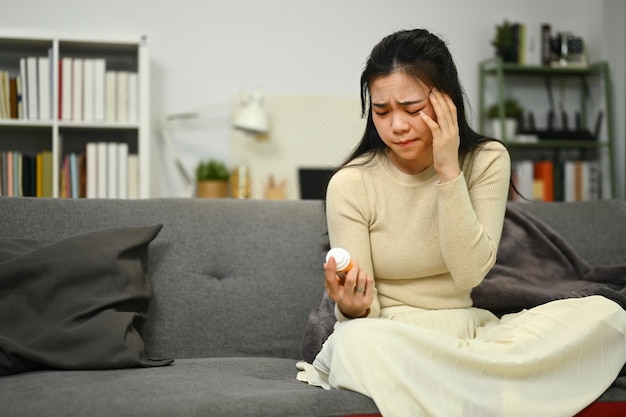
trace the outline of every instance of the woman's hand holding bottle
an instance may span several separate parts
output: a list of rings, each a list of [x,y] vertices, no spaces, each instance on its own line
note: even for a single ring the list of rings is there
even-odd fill
[[[325,285],[330,298],[336,303],[343,315],[349,318],[358,318],[367,316],[373,299],[373,291],[374,285],[373,278],[369,276],[365,270],[359,268],[358,263],[350,258],[348,252],[340,248],[334,248],[327,254],[326,261],[324,265]]]

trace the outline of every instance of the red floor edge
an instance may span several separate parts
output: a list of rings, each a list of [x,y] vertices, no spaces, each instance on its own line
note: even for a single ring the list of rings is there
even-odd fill
[[[599,402],[597,403],[593,403],[577,414],[573,417],[626,417],[626,402]],[[348,417],[383,417],[379,414],[368,414],[364,415],[359,415],[345,416]]]

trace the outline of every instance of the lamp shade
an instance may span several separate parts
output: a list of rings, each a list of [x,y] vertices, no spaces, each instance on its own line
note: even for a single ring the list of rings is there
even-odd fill
[[[255,134],[267,134],[269,130],[269,119],[268,115],[262,106],[262,98],[260,93],[258,93],[253,95],[252,99],[247,103],[243,107],[235,116],[233,122],[234,127],[243,131]]]

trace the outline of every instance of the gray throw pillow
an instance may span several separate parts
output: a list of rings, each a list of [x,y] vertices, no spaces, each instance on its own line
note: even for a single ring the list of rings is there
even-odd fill
[[[162,225],[98,230],[55,241],[26,240],[22,239],[0,240],[0,375],[4,375],[43,369],[104,369],[169,365],[172,359],[153,359],[148,357],[138,328],[146,318],[151,297],[151,287],[146,271],[149,244],[161,230]]]

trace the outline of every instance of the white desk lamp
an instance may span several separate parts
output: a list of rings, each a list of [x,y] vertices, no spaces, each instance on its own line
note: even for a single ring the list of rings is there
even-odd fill
[[[242,103],[242,108],[235,116],[233,122],[233,127],[248,133],[266,135],[269,130],[269,118],[267,113],[264,109],[262,103],[262,94],[258,91],[253,94],[251,99],[246,103]]]
[[[194,183],[193,178],[189,173],[181,161],[173,143],[172,136],[172,131],[175,123],[182,123],[208,116],[214,117],[228,108],[230,103],[226,102],[222,102],[203,107],[190,112],[171,114],[164,117],[159,124],[159,130],[165,146],[165,150],[174,164],[179,174],[183,181],[185,189],[184,196],[192,196]],[[257,91],[247,100],[242,99],[238,100],[237,106],[234,116],[231,121],[231,127],[252,135],[266,135],[269,131],[269,117],[262,104],[262,94]]]

